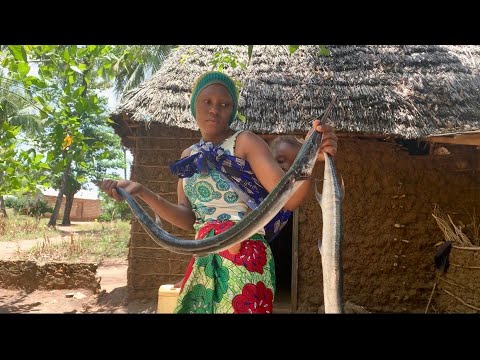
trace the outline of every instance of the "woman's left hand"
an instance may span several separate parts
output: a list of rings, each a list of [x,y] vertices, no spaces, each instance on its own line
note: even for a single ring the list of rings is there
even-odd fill
[[[323,133],[322,142],[317,157],[317,161],[325,161],[324,152],[326,152],[332,156],[335,156],[337,149],[337,143],[338,139],[334,132],[333,133],[333,128],[329,125],[323,124],[325,125],[320,125],[320,120],[314,120],[312,123],[312,127],[308,133],[305,139],[308,139],[311,133],[315,130],[319,132]]]

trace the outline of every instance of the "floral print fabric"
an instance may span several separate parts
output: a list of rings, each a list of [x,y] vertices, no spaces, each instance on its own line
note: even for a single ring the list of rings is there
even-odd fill
[[[226,250],[200,257],[193,257],[187,269],[182,285],[182,289],[174,313],[272,313],[275,288],[274,260],[269,246],[263,236],[256,234],[249,239],[242,241],[239,253],[233,254]],[[221,233],[227,230],[235,224],[232,220],[218,221],[209,222],[200,227],[197,235],[198,239],[210,237]]]

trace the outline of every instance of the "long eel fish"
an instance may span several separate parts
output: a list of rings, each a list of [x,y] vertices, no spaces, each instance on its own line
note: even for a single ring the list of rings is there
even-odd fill
[[[325,163],[323,185],[322,193],[320,195],[315,187],[316,198],[322,209],[323,228],[322,233],[322,238],[319,242],[319,249],[321,254],[322,264],[324,301],[325,313],[344,313],[343,288],[342,242],[343,236],[342,211],[342,202],[344,192],[338,181],[336,169],[332,158],[329,154],[325,153]]]
[[[121,188],[117,187],[117,191],[125,200],[144,229],[154,241],[164,248],[173,252],[183,254],[203,255],[224,250],[252,236],[265,226],[284,206],[305,179],[310,178],[316,159],[317,152],[321,144],[322,136],[319,132],[313,131],[300,150],[293,164],[275,188],[261,203],[257,208],[245,216],[242,220],[226,231],[211,237],[199,240],[191,240],[178,238],[173,236],[159,226],[142,208],[131,195]],[[324,113],[321,120],[322,125],[334,106],[335,96]]]

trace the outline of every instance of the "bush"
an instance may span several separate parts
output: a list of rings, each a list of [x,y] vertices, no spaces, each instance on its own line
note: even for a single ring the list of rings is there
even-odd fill
[[[28,203],[27,211],[27,215],[36,217],[37,219],[43,216],[47,213],[53,213],[53,207],[49,206],[47,202],[43,200],[38,199]]]
[[[38,198],[24,197],[20,197],[16,198],[8,198],[8,206],[6,201],[6,207],[10,207],[14,209],[18,213],[34,217],[39,218],[49,212],[53,212],[53,208],[45,201]]]
[[[110,221],[117,220],[127,221],[131,219],[132,215],[130,209],[125,201],[118,202],[111,198],[101,193],[100,197],[102,202],[102,214],[98,217],[98,221],[102,221],[106,222]]]
[[[8,208],[13,208],[17,201],[17,198],[13,196],[5,196],[4,199],[5,207]]]

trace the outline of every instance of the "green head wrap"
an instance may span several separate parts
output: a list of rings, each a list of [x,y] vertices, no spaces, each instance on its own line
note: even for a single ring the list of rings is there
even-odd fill
[[[205,88],[210,85],[215,84],[221,84],[227,89],[231,96],[233,101],[233,110],[231,116],[229,120],[229,125],[232,123],[236,116],[238,108],[238,91],[232,79],[227,75],[223,73],[214,71],[216,72],[208,72],[200,76],[195,83],[193,87],[190,105],[191,114],[195,117],[196,113],[195,105],[198,94]]]

